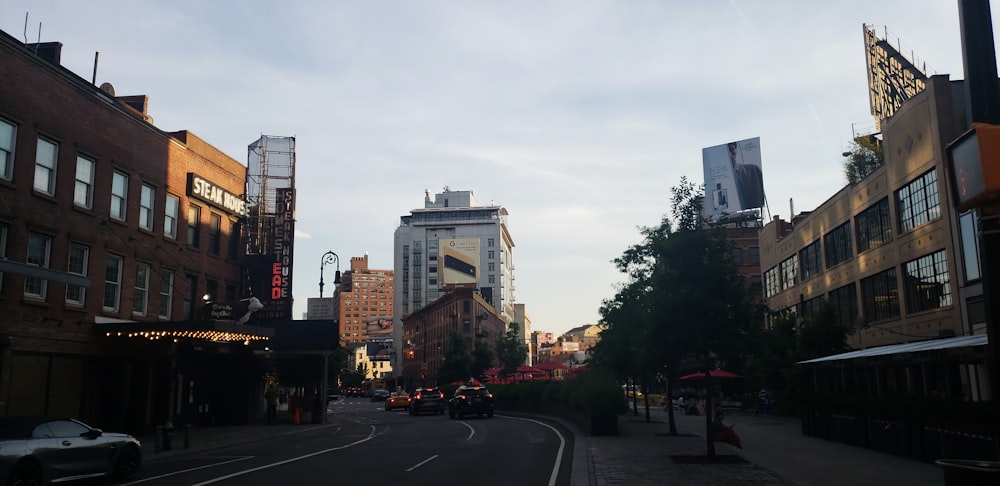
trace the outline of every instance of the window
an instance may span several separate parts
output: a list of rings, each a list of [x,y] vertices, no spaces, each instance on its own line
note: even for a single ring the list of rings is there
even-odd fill
[[[241,235],[241,224],[238,222],[232,222],[228,243],[228,258],[235,260],[239,258]]]
[[[798,317],[805,319],[811,318],[818,313],[824,301],[824,297],[820,296],[801,302],[798,306]]]
[[[7,237],[8,233],[8,225],[5,223],[0,223],[0,258],[6,258]],[[0,290],[2,290],[3,272],[0,272]]]
[[[74,192],[74,204],[80,208],[92,209],[93,193],[94,173],[95,161],[83,156],[77,156]]]
[[[177,235],[177,224],[179,204],[179,199],[175,196],[168,194],[167,193],[165,203],[164,231],[164,235],[170,238],[176,239]]]
[[[495,259],[495,251],[493,250],[489,250],[488,253],[488,259]]]
[[[0,118],[0,178],[7,180],[12,179],[13,159],[13,155],[16,137],[16,126]]]
[[[217,214],[210,214],[209,237],[209,253],[213,255],[219,255],[221,251],[221,216]]]
[[[952,298],[946,253],[943,249],[932,254],[907,262],[903,265],[904,275],[904,284],[907,314],[951,306]]]
[[[748,248],[749,256],[749,263],[753,265],[759,265],[760,261],[759,247],[752,246]]]
[[[853,252],[850,225],[848,221],[824,235],[824,241],[826,264],[828,269],[853,257]]]
[[[198,292],[198,279],[197,275],[187,273],[186,278],[188,285],[188,292],[183,301],[183,313],[184,319],[193,319],[194,311],[194,302],[199,299]]]
[[[780,263],[781,286],[781,290],[786,290],[792,287],[798,283],[798,259],[797,255],[793,255]]]
[[[772,297],[778,294],[780,290],[780,282],[779,278],[778,267],[776,266],[765,272],[764,276],[765,286],[765,297],[768,298]]]
[[[49,268],[49,259],[51,244],[51,238],[47,236],[36,234],[29,234],[26,264],[44,268]],[[25,276],[24,296],[33,298],[46,299],[47,280],[42,278]]]
[[[738,247],[734,247],[730,249],[730,253],[732,261],[735,265],[742,265],[743,263],[742,252],[742,248]]]
[[[38,138],[35,162],[34,187],[35,190],[51,196],[55,196],[55,185],[56,181],[55,174],[57,161],[58,147],[55,143],[49,141],[42,138]]]
[[[865,317],[869,322],[875,322],[898,318],[900,314],[898,293],[895,268],[891,268],[878,274],[861,280],[862,303]]]
[[[85,246],[71,243],[69,246],[68,258],[67,273],[83,276],[87,276],[87,272],[89,257],[89,248]],[[65,300],[67,304],[83,306],[85,303],[85,296],[86,288],[78,285],[67,284]]]
[[[190,204],[188,212],[188,219],[187,224],[188,228],[187,235],[187,241],[188,245],[196,248],[199,247],[200,237],[200,219],[201,211],[200,207]]]
[[[117,312],[119,309],[121,284],[122,282],[123,258],[115,255],[108,255],[106,263],[105,274],[105,284],[103,302],[103,306],[104,310]]]
[[[495,242],[494,238],[488,238],[487,241],[487,246],[489,247],[493,247],[495,246]]]
[[[801,250],[800,249],[799,256],[802,282],[820,274],[822,270],[822,260],[820,242],[818,239]]]
[[[133,303],[132,310],[134,314],[141,315],[145,315],[147,311],[149,283],[150,275],[150,268],[149,264],[139,262],[136,266],[135,286],[133,296]]]
[[[982,275],[979,248],[979,237],[978,220],[974,211],[968,211],[960,216],[959,221],[962,253],[966,282],[980,279]]]
[[[140,201],[139,226],[143,229],[153,232],[154,212],[155,188],[144,183],[141,188]]]
[[[839,321],[842,325],[853,328],[855,324],[855,319],[859,314],[858,302],[855,282],[833,290],[828,293],[828,299],[832,306],[837,310]]]
[[[930,221],[937,219],[940,215],[939,195],[935,170],[931,170],[913,181],[896,192],[896,200],[900,233],[904,233]]]
[[[164,269],[160,273],[159,306],[158,314],[160,318],[169,320],[171,316],[172,301],[173,295],[174,275],[173,271]]]
[[[891,223],[889,212],[888,198],[884,198],[859,214],[855,217],[855,224],[857,235],[857,247],[859,252],[878,247],[892,240]]]
[[[206,281],[206,293],[209,297],[209,301],[219,301],[218,288],[219,286],[218,281],[210,279]]]
[[[128,177],[123,173],[115,171],[112,177],[111,199],[110,216],[115,219],[123,221],[126,219],[126,211],[127,191]]]

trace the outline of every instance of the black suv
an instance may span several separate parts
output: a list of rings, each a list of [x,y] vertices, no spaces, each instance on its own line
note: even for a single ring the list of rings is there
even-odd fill
[[[443,393],[439,388],[433,387],[426,387],[424,388],[417,388],[411,395],[411,401],[409,409],[410,415],[417,415],[422,412],[429,411],[437,415],[443,414],[445,406]]]
[[[461,418],[465,415],[472,414],[479,416],[485,415],[489,418],[494,417],[494,398],[492,393],[484,386],[460,386],[455,392],[454,396],[448,402],[449,418]]]

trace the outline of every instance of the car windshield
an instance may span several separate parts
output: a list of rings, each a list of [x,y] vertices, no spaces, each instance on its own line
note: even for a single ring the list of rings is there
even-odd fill
[[[484,397],[489,395],[489,390],[485,388],[468,388],[470,389],[459,390],[458,394],[467,396],[468,397]]]

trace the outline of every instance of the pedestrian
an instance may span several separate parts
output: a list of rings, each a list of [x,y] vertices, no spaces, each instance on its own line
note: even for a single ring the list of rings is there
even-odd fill
[[[735,424],[729,425],[725,424],[724,420],[724,413],[721,409],[715,412],[715,417],[712,423],[712,441],[725,442],[742,449],[742,447],[740,438],[734,431]]]
[[[276,421],[276,417],[278,397],[278,393],[274,386],[275,385],[269,385],[265,393],[265,397],[267,409],[267,424],[274,424]]]
[[[756,414],[768,414],[769,399],[770,401],[768,392],[766,388],[762,387],[758,394],[758,402],[756,410]]]

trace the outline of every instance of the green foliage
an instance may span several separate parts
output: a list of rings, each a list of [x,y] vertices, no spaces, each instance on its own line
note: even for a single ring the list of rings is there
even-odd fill
[[[854,184],[860,181],[884,164],[884,157],[882,149],[882,142],[874,135],[857,137],[850,145],[848,151],[844,153],[844,157],[843,166],[845,178],[849,184]]]
[[[446,347],[444,351],[444,360],[437,374],[437,380],[439,384],[446,384],[458,381],[465,381],[469,379],[470,375],[470,369],[472,362],[472,357],[470,349],[471,345],[469,338],[453,331],[449,336]]]
[[[474,348],[472,354],[472,361],[470,365],[470,376],[475,377],[480,377],[485,371],[493,366],[494,355],[488,343],[482,340],[477,340],[474,345]]]
[[[498,340],[495,347],[498,360],[505,376],[513,375],[518,367],[526,361],[528,353],[527,347],[520,337],[519,328],[519,324],[515,322],[510,322],[506,332],[502,338]]]
[[[497,408],[505,410],[556,415],[575,420],[585,416],[614,416],[627,411],[627,401],[611,371],[593,368],[573,378],[561,381],[529,382],[501,385],[491,385],[490,389],[494,394]]]

